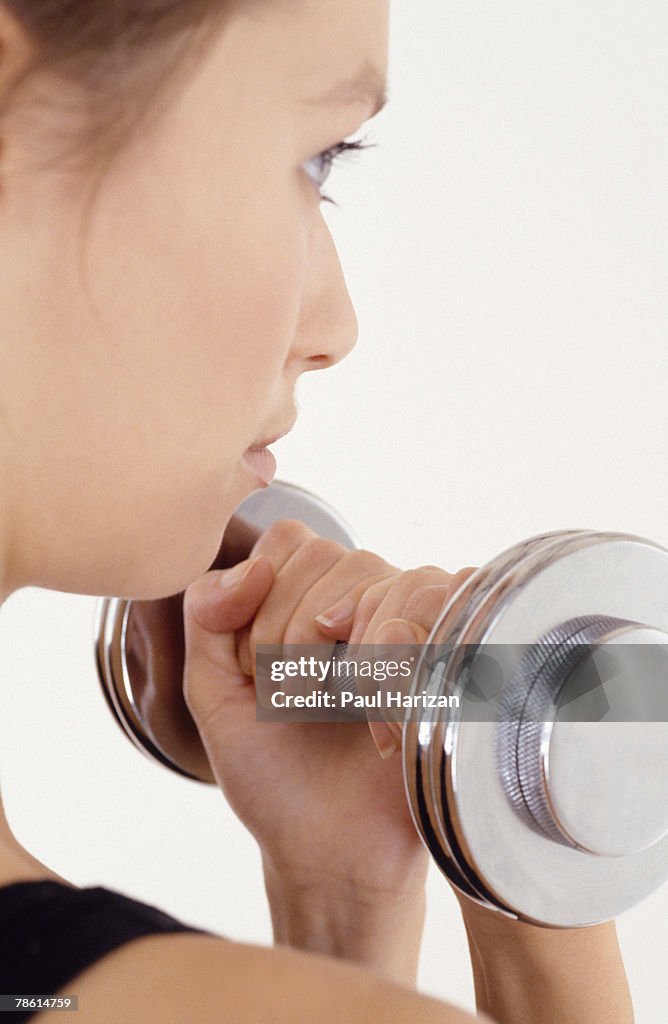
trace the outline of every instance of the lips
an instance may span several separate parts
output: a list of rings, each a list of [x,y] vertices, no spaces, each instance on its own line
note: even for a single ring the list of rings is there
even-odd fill
[[[243,456],[243,460],[246,465],[253,473],[257,478],[267,485],[270,484],[274,477],[277,469],[276,461],[273,453],[265,447],[262,448],[255,447],[247,449]]]
[[[246,450],[243,456],[243,460],[254,475],[267,485],[273,480],[277,469],[275,457],[272,452],[268,450],[268,446],[274,443],[289,433],[296,422],[296,415],[288,425],[288,426],[269,437],[256,442]]]

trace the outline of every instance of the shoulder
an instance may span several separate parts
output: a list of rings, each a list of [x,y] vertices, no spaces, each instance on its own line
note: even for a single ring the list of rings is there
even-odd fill
[[[80,1024],[137,1024],[180,1024],[185,1020],[195,1020],[200,1024],[227,1024],[231,1019],[240,1024],[269,1020],[274,1024],[297,1024],[317,1020],[319,1024],[365,1024],[371,1019],[391,1024],[469,1024],[475,1019],[466,1012],[388,981],[353,964],[283,946],[263,947],[195,933],[150,935],[127,942],[72,979],[61,993],[78,996]],[[46,1013],[36,1014],[36,1022],[46,1018]]]

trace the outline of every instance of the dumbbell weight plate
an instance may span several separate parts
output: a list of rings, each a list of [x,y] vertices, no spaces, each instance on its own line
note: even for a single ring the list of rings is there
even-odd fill
[[[234,514],[261,532],[265,530],[273,523],[282,519],[294,519],[303,523],[321,537],[337,542],[349,550],[359,548],[362,544],[352,528],[332,506],[317,496],[303,488],[285,481],[275,480],[268,487],[255,491],[244,500]]]
[[[483,569],[483,582],[460,614],[459,629],[443,615],[432,631],[430,641],[437,645],[450,636],[453,652],[447,666],[446,675],[455,681],[460,674],[463,659],[469,659],[485,642],[481,623],[486,623],[513,586],[521,567],[531,564],[549,550],[553,557],[563,550],[572,538],[590,535],[591,531],[558,531],[537,536],[514,546],[496,558]],[[512,916],[518,915],[500,900],[485,884],[485,880],[476,869],[475,859],[467,858],[462,852],[456,817],[450,814],[446,769],[448,748],[451,742],[453,729],[457,723],[457,711],[450,716],[439,716],[429,740],[420,744],[426,782],[424,799],[437,834],[446,842],[451,856],[472,887],[478,891],[481,900],[485,905],[504,911]],[[454,693],[460,690],[457,685],[446,688]]]
[[[455,841],[450,848],[464,874],[472,871],[496,904],[534,923],[573,927],[609,920],[656,889],[668,875],[668,836],[626,856],[605,857],[556,841],[527,825],[517,813],[503,787],[498,764],[498,721],[461,721],[453,714],[447,724],[443,746],[441,806]],[[668,552],[646,540],[622,534],[589,534],[574,535],[563,546],[534,551],[497,584],[497,591],[506,590],[501,600],[492,592],[478,610],[476,626],[461,635],[466,644],[491,645],[496,653],[533,643],[560,623],[594,614],[643,624],[668,632],[668,607],[664,590],[668,572]],[[439,643],[443,634],[437,625],[429,641]],[[638,799],[643,800],[642,777],[636,782]],[[608,728],[608,723],[591,723],[592,728]],[[653,723],[656,728],[666,730],[666,724]],[[653,812],[661,819],[661,808]]]
[[[437,792],[431,780],[442,777],[442,771],[433,762],[443,757],[447,713],[440,712],[436,721],[407,721],[403,729],[403,765],[405,789],[414,824],[441,871],[464,893],[484,905],[504,910],[511,916],[518,916],[497,901],[486,888],[477,873],[469,868],[465,859],[455,854],[456,838],[451,828],[448,815],[443,813],[443,799],[440,788]],[[512,545],[466,579],[444,606],[426,645],[451,643],[453,650],[461,645],[463,632],[469,626],[477,608],[482,604],[509,570],[539,548],[562,542],[564,538],[592,532],[583,530],[549,532]],[[434,681],[422,662],[417,667],[411,694],[432,688]]]

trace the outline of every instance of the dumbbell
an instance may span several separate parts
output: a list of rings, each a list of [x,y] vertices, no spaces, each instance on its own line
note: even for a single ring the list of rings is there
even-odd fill
[[[402,727],[402,756],[406,796],[417,831],[442,873],[464,894],[495,912],[548,927],[580,927],[609,920],[654,892],[668,877],[668,551],[647,539],[621,533],[574,530],[540,534],[510,548],[471,574],[445,604],[417,663],[411,692],[459,698],[446,710],[409,712]],[[96,613],[95,645],[98,674],[109,708],[124,733],[143,754],[183,776],[205,783],[215,782],[197,731],[183,699],[184,638],[181,594],[158,601],[100,600]],[[360,546],[352,530],[330,506],[301,488],[278,481],[246,499],[228,525],[214,568],[226,568],[246,557],[260,532],[279,519],[299,519],[319,534],[352,549]]]

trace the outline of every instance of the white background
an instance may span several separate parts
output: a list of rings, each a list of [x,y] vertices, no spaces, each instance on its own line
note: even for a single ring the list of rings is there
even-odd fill
[[[300,387],[300,422],[292,435],[278,444],[279,476],[309,488],[337,506],[369,547],[403,567],[435,562],[450,570],[482,563],[516,541],[546,530],[583,527],[634,532],[667,546],[665,288],[667,262],[666,123],[668,15],[662,2],[519,2],[502,4],[424,0],[418,5],[394,4],[389,105],[370,132],[380,145],[332,174],[327,188],[341,209],[326,208],[360,320],[360,341],[350,357],[328,373],[307,375]],[[14,596],[0,614],[2,792],[15,834],[40,858],[79,885],[105,884],[241,941],[271,942],[257,850],[216,789],[177,778],[141,757],[113,723],[99,692],[92,658],[92,599],[27,590]],[[640,1024],[654,1024],[668,1016],[666,979],[668,885],[620,919],[619,931]],[[449,888],[434,867],[429,882],[429,907],[420,976],[422,990],[474,1007],[463,929]]]

